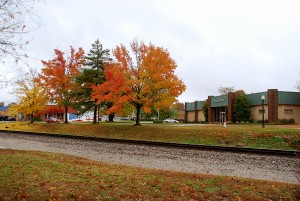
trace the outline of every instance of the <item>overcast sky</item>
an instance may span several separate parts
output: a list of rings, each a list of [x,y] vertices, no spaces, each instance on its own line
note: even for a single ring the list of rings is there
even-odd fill
[[[296,91],[295,85],[300,78],[300,0],[294,0],[199,0],[187,0],[183,1],[169,0],[111,0],[107,1],[91,0],[74,0],[70,1],[54,0],[45,0],[45,3],[38,4],[35,9],[43,25],[29,35],[32,39],[28,47],[28,54],[38,60],[29,60],[30,66],[39,69],[43,66],[38,61],[53,59],[55,47],[68,53],[70,45],[76,48],[83,47],[86,52],[91,48],[91,44],[98,38],[105,48],[112,49],[121,43],[128,45],[136,37],[146,43],[150,42],[157,46],[161,46],[168,49],[172,58],[176,61],[178,67],[175,73],[186,83],[187,89],[178,99],[182,102],[206,99],[210,95],[218,95],[218,87],[233,87],[237,90],[242,89],[247,93],[261,92],[271,88],[276,88],[282,91]],[[2,90],[3,95],[1,101],[8,102],[12,100],[11,96],[6,95],[6,91]]]

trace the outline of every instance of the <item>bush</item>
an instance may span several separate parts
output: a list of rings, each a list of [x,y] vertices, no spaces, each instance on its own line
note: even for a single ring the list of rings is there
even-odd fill
[[[251,114],[250,105],[245,94],[243,90],[238,90],[240,91],[236,91],[235,95],[233,111],[234,115],[235,121],[241,123],[245,123],[250,120]]]
[[[262,122],[262,120],[256,120],[258,121],[256,122],[261,124]],[[266,119],[265,118],[264,123],[268,123],[268,119]]]
[[[39,117],[37,117],[33,119],[35,120],[33,121],[41,121],[43,120]]]
[[[286,119],[285,118],[281,119],[278,119],[277,125],[278,124],[294,124],[295,122],[296,121],[292,118],[290,119]]]
[[[161,120],[154,120],[153,123],[156,124],[162,124],[164,122]]]

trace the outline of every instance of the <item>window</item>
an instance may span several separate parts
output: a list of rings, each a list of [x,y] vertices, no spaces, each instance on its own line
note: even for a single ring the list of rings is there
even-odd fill
[[[263,112],[263,110],[261,108],[259,111],[259,114],[262,114]],[[266,113],[266,110],[264,108],[264,113]]]
[[[284,109],[284,114],[293,114],[293,109]]]

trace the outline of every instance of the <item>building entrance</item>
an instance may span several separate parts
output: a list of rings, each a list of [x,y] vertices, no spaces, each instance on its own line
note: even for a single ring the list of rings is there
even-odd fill
[[[220,112],[220,123],[224,123],[226,120],[226,113],[224,112]]]
[[[226,120],[227,112],[225,111],[227,111],[226,107],[218,107],[220,108],[215,108],[215,120],[214,122],[224,123]]]

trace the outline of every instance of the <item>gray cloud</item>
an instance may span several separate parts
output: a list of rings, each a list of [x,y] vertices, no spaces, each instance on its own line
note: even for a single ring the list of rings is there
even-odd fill
[[[184,81],[187,86],[186,92],[180,96],[179,101],[186,101],[203,100],[209,95],[217,95],[217,88],[223,86],[233,86],[237,89],[243,89],[247,93],[264,91],[270,88],[276,88],[280,90],[295,91],[295,84],[299,80],[300,63],[299,59],[300,29],[300,0],[247,0],[243,1],[233,0],[226,1],[218,0],[209,1],[199,0],[176,1],[166,0],[159,1],[133,0],[123,1],[119,0],[103,1],[90,0],[82,1],[77,0],[69,1],[52,0],[39,5],[36,9],[44,25],[32,34],[33,40],[28,47],[29,54],[35,58],[48,60],[52,58],[54,47],[68,52],[70,44],[74,47],[83,47],[87,52],[95,40],[99,38],[104,47],[111,49],[121,43],[128,45],[136,36],[140,39],[168,49],[173,59],[177,62],[178,66],[176,73]],[[39,61],[30,61],[33,66],[41,68]]]

